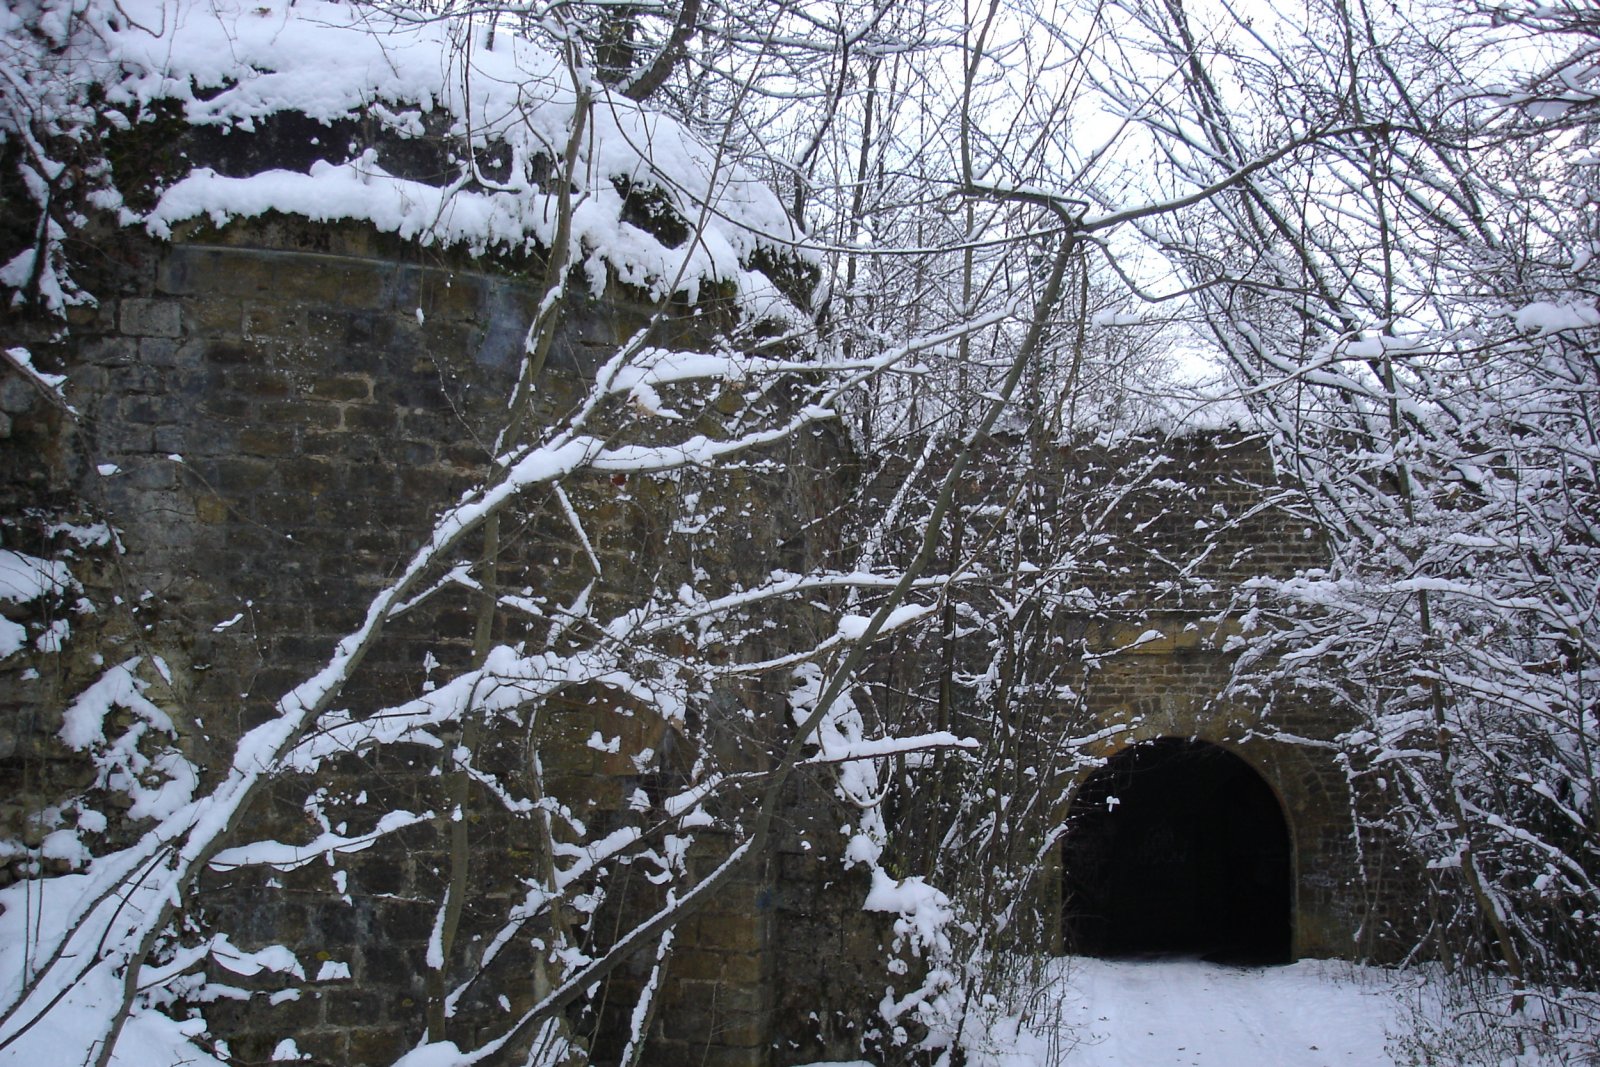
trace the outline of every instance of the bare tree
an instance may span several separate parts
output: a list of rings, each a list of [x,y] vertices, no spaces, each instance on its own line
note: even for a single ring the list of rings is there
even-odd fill
[[[1515,38],[1489,19],[1464,27],[1456,15],[1421,8],[1402,23],[1365,5],[1315,5],[1310,31],[1248,23],[1200,27],[1180,4],[1129,8],[1170,58],[1169,91],[1152,95],[1113,73],[1107,81],[1140,114],[1173,173],[1224,176],[1259,154],[1258,137],[1323,132],[1314,151],[1292,153],[1186,217],[1147,228],[1178,266],[1252,413],[1273,434],[1281,461],[1329,539],[1331,567],[1288,582],[1263,583],[1256,594],[1277,620],[1242,663],[1243,675],[1312,690],[1353,716],[1346,744],[1362,786],[1396,799],[1374,827],[1406,838],[1427,870],[1432,913],[1422,918],[1423,951],[1490,967],[1508,983],[1512,1018],[1530,998],[1557,999],[1565,987],[1592,988],[1592,952],[1593,937],[1594,837],[1589,460],[1593,315],[1586,228],[1560,206],[1587,187],[1586,175],[1559,162],[1558,138],[1585,127],[1583,36],[1543,41],[1565,55],[1519,90],[1504,52]],[[1565,77],[1558,128],[1539,98]]]

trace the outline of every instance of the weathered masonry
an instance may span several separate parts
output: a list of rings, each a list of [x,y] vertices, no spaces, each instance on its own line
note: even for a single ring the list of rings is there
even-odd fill
[[[1388,852],[1383,841],[1356,841],[1353,814],[1368,799],[1355,794],[1335,739],[1347,727],[1315,695],[1293,691],[1225,697],[1233,667],[1232,640],[1246,625],[1242,587],[1253,574],[1286,576],[1323,564],[1320,540],[1301,520],[1267,503],[1276,480],[1270,457],[1259,443],[1231,434],[1209,434],[1164,444],[1182,491],[1159,482],[1129,495],[1120,526],[1121,554],[1133,571],[1116,577],[1135,591],[1101,617],[1066,620],[1097,665],[1085,678],[1077,735],[1096,737],[1083,749],[1100,759],[1077,772],[1065,851],[1065,933],[1090,948],[1182,948],[1272,959],[1382,954],[1384,932],[1400,921],[1404,902],[1382,874]]]
[[[48,322],[8,321],[5,339],[68,371],[71,414],[13,373],[4,382],[9,435],[4,480],[7,548],[70,559],[85,593],[105,610],[70,618],[76,632],[58,654],[13,656],[3,663],[4,836],[38,843],[36,812],[94,787],[94,768],[60,743],[63,709],[112,662],[133,661],[142,694],[179,714],[178,741],[198,766],[214,766],[281,694],[314,673],[428,531],[435,512],[484,476],[539,292],[511,271],[449,260],[419,263],[413,249],[363,231],[277,221],[169,246],[117,234],[105,239],[97,307],[76,312],[64,344]],[[436,815],[363,850],[288,869],[213,868],[195,906],[245,950],[281,943],[309,968],[300,996],[286,999],[284,975],[260,974],[251,999],[209,1005],[206,1020],[240,1062],[264,1062],[286,1032],[318,1063],[388,1063],[420,1039],[431,990],[423,960],[452,868],[447,819]],[[855,881],[838,866],[836,839],[805,827],[836,824],[829,790],[796,782],[784,833],[679,929],[668,979],[652,1021],[649,1063],[775,1063],[781,1049],[858,1048],[875,997],[856,993],[879,959],[880,924],[858,909],[864,890],[822,892]],[[595,472],[564,486],[583,535],[545,495],[501,525],[499,566],[513,590],[534,574],[549,600],[589,598],[604,605],[696,568],[723,581],[758,582],[776,567],[804,571],[834,550],[840,443],[825,427],[726,473],[637,479]],[[542,788],[598,838],[637,804],[681,790],[697,759],[672,726],[605,686],[585,683],[549,696],[537,741]],[[471,597],[442,594],[390,626],[343,697],[355,716],[405,702],[469,660],[475,623]],[[331,822],[369,825],[386,810],[448,812],[436,749],[402,743],[324,765],[312,798],[334,800]],[[474,960],[496,932],[495,919],[526,892],[519,875],[543,861],[527,827],[478,797],[470,805],[468,896],[458,937]],[[618,292],[572,305],[541,384],[540,411],[576,404],[595,366],[653,310]],[[699,733],[728,769],[764,770],[762,735],[787,721],[787,675],[721,684]],[[535,998],[525,937],[455,1001],[449,1032],[463,1036]],[[652,961],[648,951],[613,975],[605,1011],[573,1023],[599,1063],[616,1056]],[[292,843],[316,837],[305,780],[289,772],[250,813],[248,834]],[[508,775],[524,773],[530,738],[512,728],[482,740],[477,765]],[[780,976],[815,970],[822,961],[829,984],[811,986],[809,1017],[777,1017]],[[659,905],[642,873],[628,898],[612,897],[594,925]],[[719,507],[693,531],[674,531],[688,493],[714,497]],[[709,872],[723,853],[714,827],[700,832],[690,868]],[[688,343],[715,307],[703,305],[664,331],[666,343]],[[815,621],[779,617],[786,642]],[[6,865],[8,883],[31,861],[25,853]],[[497,621],[497,639],[518,640],[514,622]],[[20,616],[39,633],[55,620]],[[115,538],[84,536],[105,524]]]
[[[1321,540],[1283,501],[1271,457],[1261,442],[1231,430],[1057,447],[1008,438],[994,443],[993,454],[1032,447],[1033,483],[1019,489],[991,457],[969,480],[961,529],[947,539],[956,549],[983,543],[1013,546],[990,561],[997,594],[978,588],[931,633],[881,656],[886,703],[939,704],[951,678],[991,692],[987,702],[948,701],[953,728],[980,736],[1016,731],[1017,741],[1001,743],[987,774],[1036,788],[1044,803],[1038,832],[1012,830],[1012,857],[1033,855],[1050,842],[1057,870],[1024,886],[1037,894],[1037,923],[1021,941],[1083,952],[1181,951],[1253,961],[1335,956],[1382,957],[1403,939],[1413,898],[1395,843],[1356,829],[1358,812],[1369,826],[1372,800],[1342,757],[1339,735],[1350,727],[1318,693],[1233,685],[1238,647],[1253,625],[1249,580],[1258,575],[1287,576],[1324,564]],[[1049,591],[1024,604],[1012,591],[1020,560],[1059,559],[1062,575]],[[974,619],[1016,619],[1008,629],[986,632]]]
[[[1226,658],[1204,651],[1192,618],[1155,616],[1096,636],[1121,649],[1153,630],[1163,635],[1106,664],[1104,680],[1088,695],[1106,737],[1089,749],[1105,763],[1080,777],[1064,845],[1065,943],[1093,951],[1183,950],[1270,961],[1381,952],[1379,928],[1402,901],[1370,899],[1368,873],[1359,866],[1351,815],[1357,802],[1336,755],[1337,724],[1310,703],[1292,718],[1280,710],[1265,729],[1255,708],[1215,699],[1226,682]]]
[[[5,784],[0,837],[38,841],[30,818],[93,785],[94,768],[59,743],[63,709],[114,660],[135,661],[146,696],[178,713],[178,744],[200,766],[209,766],[287,690],[317,668],[427,531],[435,510],[483,477],[537,296],[512,270],[419,254],[365,231],[276,221],[166,245],[114,233],[97,243],[99,306],[75,311],[65,341],[48,324],[13,316],[0,339],[66,371],[72,415],[8,371],[0,392],[8,422],[0,497],[6,547],[66,559],[101,612],[67,616],[76,638],[0,661],[0,772]],[[1115,952],[1171,927],[1171,948],[1245,898],[1282,918],[1263,944],[1230,946],[1271,955],[1340,955],[1370,950],[1385,908],[1357,863],[1349,797],[1333,741],[1341,726],[1309,702],[1263,723],[1258,706],[1216,700],[1228,680],[1229,582],[1259,565],[1290,569],[1316,559],[1316,542],[1267,508],[1190,573],[1211,576],[1203,598],[1128,597],[1084,615],[1062,610],[1050,624],[1093,661],[1066,699],[1014,706],[1072,744],[1072,789],[1041,820],[1073,823],[1057,854],[1067,874],[1039,887],[1056,917],[1055,944]],[[307,807],[308,782],[289,774],[251,813],[252,834],[303,843],[322,832],[312,813],[368,824],[386,809],[435,813],[366,850],[285,870],[213,869],[197,905],[245,949],[280,943],[312,967],[292,998],[284,975],[229,979],[257,995],[208,1006],[206,1020],[242,1063],[265,1061],[285,1031],[319,1064],[386,1063],[416,1042],[438,992],[422,968],[443,894],[463,861],[450,850],[449,783],[434,749],[402,745],[330,758],[317,784],[324,807]],[[645,1062],[776,1066],[857,1052],[885,987],[886,920],[860,911],[865,881],[839,864],[839,802],[825,772],[790,783],[781,833],[678,932]],[[503,530],[499,566],[509,587],[537,571],[546,590],[604,601],[697,569],[745,583],[842,559],[854,465],[841,435],[805,434],[734,472],[656,479],[592,475],[566,487],[587,543],[553,500],[527,509]],[[538,743],[544,787],[595,835],[691,780],[695,758],[669,724],[606,687],[586,683],[550,696]],[[447,1025],[463,1041],[537,998],[526,945],[508,947],[491,968],[483,952],[529,865],[543,862],[525,824],[475,800],[469,820],[463,975],[481,966]],[[388,631],[346,699],[354,716],[405,701],[470,660],[477,617],[465,591],[424,604]],[[1191,482],[1213,487],[1201,499],[1145,484],[1111,525],[1125,557],[1151,538],[1179,539],[1221,503],[1249,514],[1271,472],[1261,447],[1225,435],[1192,439]],[[771,740],[788,727],[788,674],[731,675],[706,700],[705,744],[725,747],[724,767],[763,773]],[[651,312],[622,290],[571,306],[539,402],[552,413],[574,403],[594,365]],[[598,1063],[615,1060],[652,961],[646,952],[613,975],[614,995],[595,1016],[574,1021]],[[1150,851],[1177,837],[1212,850],[1175,866],[1168,896],[1129,910],[1127,885],[1151,881]],[[482,741],[483,765],[523,774],[531,739],[511,729]],[[715,493],[724,510],[693,531],[674,529],[685,494]],[[597,914],[597,926],[658,904],[644,879]],[[715,830],[701,834],[689,863],[708,871],[724,853]],[[811,612],[771,620],[785,638],[820,624]],[[677,342],[692,343],[703,308],[672,323]],[[1070,455],[1039,477],[1081,485]],[[33,639],[62,620],[17,613]],[[1116,798],[1137,816],[1130,831],[1111,826]],[[881,667],[889,680],[916,666],[914,656]],[[1141,508],[1159,506],[1169,518],[1143,526]],[[1144,556],[1156,570],[1178,555],[1163,549]],[[506,642],[535,635],[499,621]],[[37,857],[12,857],[7,882]],[[1126,569],[1110,568],[1103,582],[1129,584]],[[1131,587],[1164,589],[1154,570]],[[103,522],[115,538],[78,537]]]

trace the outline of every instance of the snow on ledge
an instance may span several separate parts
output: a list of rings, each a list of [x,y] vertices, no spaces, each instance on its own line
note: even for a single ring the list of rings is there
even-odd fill
[[[162,190],[149,212],[134,211],[108,184],[95,194],[95,202],[163,238],[180,222],[203,218],[219,223],[277,212],[318,221],[354,220],[423,244],[463,245],[475,253],[549,248],[557,236],[558,195],[541,187],[540,170],[565,153],[577,115],[580,95],[567,66],[546,49],[484,19],[444,18],[420,8],[307,0],[86,0],[73,18],[52,17],[53,8],[0,16],[0,42],[25,73],[31,97],[0,110],[0,135],[33,114],[48,114],[68,137],[96,122],[124,122],[118,107],[149,117],[153,103],[176,104],[187,124],[245,138],[277,114],[328,124],[350,119],[379,124],[388,140],[444,138],[455,173],[438,186],[393,174],[328,127],[327,156],[302,170],[270,170],[232,178],[200,166]],[[677,121],[591,84],[580,87],[595,98],[580,139],[569,250],[597,292],[613,279],[662,297],[677,292],[696,302],[706,286],[731,286],[748,311],[779,319],[793,312],[764,275],[745,267],[760,248],[799,261],[793,242],[801,236],[772,191]],[[642,190],[667,202],[682,220],[706,219],[704,231],[674,247],[626,221],[623,190]],[[487,178],[476,161],[489,148],[509,160],[505,174]],[[109,107],[89,107],[91,88],[98,88]]]

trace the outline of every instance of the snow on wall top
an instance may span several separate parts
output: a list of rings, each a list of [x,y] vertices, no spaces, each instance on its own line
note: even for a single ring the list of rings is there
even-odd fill
[[[272,169],[231,177],[200,166],[160,191],[153,207],[136,212],[107,185],[93,202],[164,238],[178,222],[205,217],[217,223],[276,211],[317,221],[353,220],[423,243],[464,245],[475,252],[550,247],[556,236],[557,196],[539,184],[540,170],[565,154],[579,98],[568,66],[544,48],[477,20],[428,14],[411,7],[306,0],[27,0],[0,11],[0,44],[14,76],[0,93],[0,135],[31,141],[26,122],[70,136],[99,117],[116,123],[118,111],[86,108],[92,84],[109,104],[131,111],[162,101],[178,105],[189,125],[247,133],[270,117],[294,113],[327,125],[354,118],[380,122],[390,138],[442,137],[466,150],[448,156],[458,174],[438,185],[387,172],[371,149],[351,156],[330,143],[329,157],[302,170]],[[734,283],[746,308],[771,316],[776,300],[770,281],[747,268],[753,253],[763,246],[794,258],[796,231],[774,193],[673,119],[589,84],[595,101],[579,148],[571,252],[598,291],[610,276],[658,296],[677,291],[696,301],[703,283]],[[626,220],[621,188],[649,189],[699,232],[675,247]],[[489,178],[474,160],[490,149],[510,161]],[[0,279],[15,286],[24,265],[14,261],[0,269]]]

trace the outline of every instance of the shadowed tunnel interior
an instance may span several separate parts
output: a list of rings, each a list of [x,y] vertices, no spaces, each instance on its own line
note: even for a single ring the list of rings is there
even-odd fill
[[[1258,774],[1238,757],[1213,744],[1177,739],[1162,739],[1130,747],[1085,781],[1074,800],[1063,845],[1064,930],[1069,951],[1101,956],[1153,953],[1196,953],[1221,962],[1264,963],[1289,961],[1291,948],[1290,848],[1287,827],[1278,800]]]

